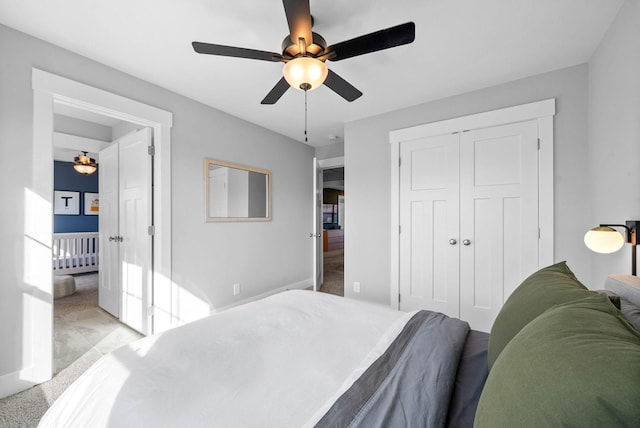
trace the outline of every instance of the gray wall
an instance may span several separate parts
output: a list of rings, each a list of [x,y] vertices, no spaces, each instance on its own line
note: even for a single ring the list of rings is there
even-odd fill
[[[22,320],[29,315],[22,313],[24,294],[32,293],[30,279],[25,276],[29,248],[25,218],[27,195],[32,185],[32,160],[33,92],[31,86],[31,68],[35,67],[173,112],[172,147],[172,197],[173,281],[189,296],[211,310],[288,285],[312,280],[312,249],[308,234],[312,227],[312,148],[239,119],[6,27],[0,26],[0,169],[0,195],[6,209],[0,215],[0,271],[3,275],[0,293],[0,377],[29,365],[22,341]],[[268,169],[273,172],[273,221],[256,223],[204,223],[203,161],[205,157]],[[232,294],[232,283],[242,283],[242,293],[234,298]],[[184,305],[185,311],[179,315],[185,320],[197,316]],[[51,275],[51,266],[42,266],[42,275]]]
[[[327,159],[344,156],[344,144],[345,143],[342,142],[329,145],[317,147],[315,149],[315,155],[317,159]]]
[[[111,127],[102,125],[71,117],[58,114],[54,114],[54,131],[77,136],[109,142],[113,141]]]
[[[589,278],[589,253],[582,243],[583,234],[590,223],[586,213],[589,207],[587,181],[587,65],[585,64],[520,80],[497,86],[435,101],[346,124],[345,130],[345,193],[349,195],[345,229],[349,231],[345,236],[345,296],[389,304],[390,296],[390,156],[389,131],[551,98],[556,98],[556,114],[554,122],[555,238],[554,250],[556,260],[566,260],[580,278]],[[352,285],[355,280],[361,283],[361,293],[354,294]]]
[[[616,19],[589,63],[589,119],[588,123],[589,137],[589,158],[586,166],[590,172],[588,200],[591,213],[589,217],[590,223],[594,226],[600,223],[622,223],[626,220],[640,220],[640,198],[638,188],[640,184],[640,169],[638,165],[640,158],[640,1],[626,1]],[[592,270],[591,278],[594,285],[602,284],[608,273],[630,273],[630,246],[626,245],[618,252],[610,255],[590,254]]]

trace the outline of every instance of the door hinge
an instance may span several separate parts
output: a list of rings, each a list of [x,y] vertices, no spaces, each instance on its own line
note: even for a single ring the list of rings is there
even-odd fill
[[[149,306],[147,309],[147,316],[150,317],[155,316],[155,311],[156,307],[154,306]]]
[[[398,304],[400,307],[401,299],[401,295],[399,292],[398,297]]]
[[[541,237],[541,231],[539,227],[538,229],[538,239],[542,238]]]
[[[401,167],[401,162],[402,164],[400,156],[399,159],[398,166]]]
[[[539,137],[537,140],[538,151],[539,149],[540,151],[541,145],[541,141]]]
[[[401,225],[399,225],[399,234],[401,234]]]
[[[155,146],[151,145],[149,146],[148,147],[148,153],[150,156],[154,156],[155,154]]]
[[[148,226],[148,235],[153,236],[155,235],[155,226],[151,225],[153,226]]]

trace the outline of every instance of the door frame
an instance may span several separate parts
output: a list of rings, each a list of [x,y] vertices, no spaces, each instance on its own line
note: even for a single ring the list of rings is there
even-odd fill
[[[33,151],[32,168],[34,191],[45,205],[51,206],[53,191],[53,168],[54,104],[59,103],[144,126],[153,128],[155,155],[153,175],[154,184],[153,195],[154,222],[155,232],[153,250],[153,279],[154,289],[152,304],[160,299],[171,302],[173,294],[171,263],[171,141],[172,113],[164,110],[32,67],[33,111]],[[53,272],[43,275],[43,266],[51,266],[51,238],[43,244],[50,249],[38,253],[26,269],[25,274],[38,278],[38,288],[49,292],[42,300],[42,309],[32,315],[33,327],[31,336],[32,364],[30,380],[35,384],[48,380],[52,377],[53,291]],[[33,212],[33,221],[47,226],[48,230],[52,230],[52,209]],[[162,308],[170,314],[166,318],[172,320],[171,308]],[[168,324],[161,327],[168,328]]]
[[[313,191],[314,211],[317,214],[313,220],[313,226],[314,234],[317,233],[316,228],[316,224],[322,224],[322,210],[316,210],[315,207],[317,194],[323,195],[323,189],[319,189],[319,184],[315,174],[316,168],[320,171],[327,169],[345,167],[344,156],[339,157],[335,157],[323,159],[318,159],[314,157],[314,175],[313,179],[314,187]],[[322,284],[316,284],[318,275],[317,270],[318,265],[322,270],[323,251],[316,251],[317,245],[316,238],[322,242],[323,236],[314,238],[313,251],[314,256],[313,261],[313,273],[314,291],[319,291]],[[321,207],[323,203],[323,198],[321,198],[320,205]],[[323,278],[323,271],[320,276]],[[319,248],[323,248],[321,244]],[[321,235],[324,232],[320,231]]]
[[[539,249],[539,265],[544,266],[552,264],[554,259],[553,246],[554,242],[553,167],[553,148],[554,144],[553,127],[553,117],[555,113],[555,98],[536,102],[430,123],[392,131],[389,134],[391,173],[391,214],[390,231],[391,243],[390,296],[391,308],[400,309],[400,164],[400,143],[426,137],[502,125],[529,120],[537,120],[539,133],[539,226],[540,230]]]

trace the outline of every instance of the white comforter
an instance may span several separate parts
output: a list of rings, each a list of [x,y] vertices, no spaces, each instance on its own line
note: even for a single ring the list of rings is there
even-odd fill
[[[386,307],[308,291],[290,291],[232,309],[155,336],[142,339],[103,357],[83,375],[58,399],[41,420],[39,427],[297,427],[313,425],[340,395],[392,342],[412,314],[401,313]]]

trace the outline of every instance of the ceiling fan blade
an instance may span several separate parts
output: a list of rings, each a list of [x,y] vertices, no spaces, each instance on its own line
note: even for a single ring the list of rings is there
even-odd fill
[[[307,46],[311,45],[313,43],[312,30],[312,22],[309,3],[309,0],[283,0],[283,4],[290,31],[290,37],[293,43],[297,45],[300,37],[304,38]]]
[[[242,58],[253,59],[266,61],[279,62],[284,61],[284,57],[280,54],[276,53],[250,49],[221,45],[198,42],[195,41],[191,43],[196,53]]]
[[[362,95],[362,92],[360,91],[338,75],[329,68],[327,77],[323,84],[348,101],[351,102],[358,98]]]
[[[332,45],[327,48],[323,56],[332,61],[337,61],[369,53],[411,43],[415,40],[415,25],[412,21],[382,30],[381,30]]]
[[[271,90],[261,102],[261,104],[266,104],[271,105],[276,103],[288,89],[290,86],[283,76],[280,80]]]

